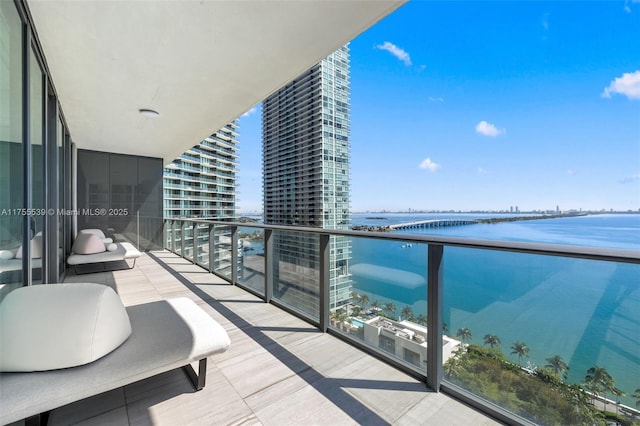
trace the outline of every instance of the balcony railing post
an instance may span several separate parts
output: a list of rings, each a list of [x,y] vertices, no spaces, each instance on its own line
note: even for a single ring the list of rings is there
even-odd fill
[[[185,228],[185,223],[183,220],[180,225],[181,231],[181,239],[180,250],[180,254],[182,258],[185,258],[185,247],[186,243]]]
[[[197,264],[197,223],[194,222],[192,227],[193,241],[193,249],[192,254],[193,264]]]
[[[171,236],[172,234],[171,241],[171,251],[174,253],[176,253],[176,222],[177,221],[173,220],[171,222]]]
[[[214,268],[215,255],[214,250],[214,242],[215,226],[213,225],[209,225],[208,232],[208,240],[209,262],[209,272],[213,274]]]
[[[320,260],[319,265],[319,324],[322,332],[326,332],[328,328],[329,324],[330,298],[330,236],[327,234],[319,234],[319,256]]]
[[[170,221],[166,219],[163,219],[162,233],[161,238],[162,236],[162,248],[165,249],[169,249],[168,238],[169,233],[167,228],[168,228]]]
[[[237,285],[238,267],[238,263],[239,259],[238,254],[238,226],[232,226],[231,229],[231,281],[232,285]]]
[[[273,256],[273,230],[269,229],[264,229],[264,255],[265,269],[264,280],[265,278],[264,286],[265,302],[268,303],[270,302],[273,296],[273,284],[274,276],[272,260]]]
[[[443,322],[442,318],[443,296],[443,245],[435,244],[428,244],[427,283],[427,322],[428,326],[427,341],[427,385],[436,392],[439,392],[443,374]]]

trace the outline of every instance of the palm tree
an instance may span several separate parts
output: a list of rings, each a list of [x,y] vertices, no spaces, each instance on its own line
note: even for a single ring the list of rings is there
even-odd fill
[[[640,408],[640,388],[636,388],[634,392],[632,396],[632,397],[636,399],[636,404],[635,402],[636,407]]]
[[[563,359],[563,358],[558,355],[555,355],[549,358],[546,358],[547,363],[544,367],[551,369],[555,373],[557,377],[561,377],[566,380],[567,379],[567,375],[569,368],[567,364]]]
[[[619,389],[616,387],[615,386],[612,390],[613,395],[616,396],[616,416],[619,412],[620,398],[626,396],[626,393],[620,389]]]
[[[384,306],[384,311],[386,311],[390,316],[395,317],[396,311],[397,308],[393,302],[386,302]]]
[[[369,297],[365,294],[363,294],[359,296],[359,300],[364,310],[365,308],[366,310],[366,306],[369,302]]]
[[[451,357],[445,362],[443,366],[443,370],[446,376],[447,380],[449,380],[453,374],[454,377],[460,370],[461,364],[459,359],[455,357]]]
[[[330,311],[329,315],[330,319],[334,326],[338,325],[337,324],[338,315],[336,311]]]
[[[353,316],[359,316],[361,314],[362,310],[362,308],[361,307],[356,305],[352,308],[352,312]]]
[[[379,309],[381,305],[379,301],[378,300],[374,300],[371,304],[371,308],[373,308],[376,313]]]
[[[528,357],[529,355],[530,350],[526,344],[524,342],[516,341],[511,347],[512,351],[511,354],[516,354],[518,358],[518,362],[520,366],[521,364],[521,360],[523,356],[524,356]]]
[[[414,314],[411,307],[408,305],[407,305],[401,310],[401,314],[404,319],[410,321],[414,319]]]
[[[485,345],[489,345],[492,349],[496,346],[500,346],[501,342],[497,335],[488,334],[484,336],[484,343]]]
[[[585,386],[589,390],[596,396],[600,396],[601,393],[605,394],[612,391],[615,387],[614,380],[603,367],[594,366],[587,370],[587,374],[584,381]],[[606,398],[603,404],[606,412]]]
[[[419,314],[416,318],[415,322],[416,321],[418,324],[425,325],[426,327],[427,323],[427,318],[425,315],[421,314]]]
[[[335,319],[337,320],[339,328],[343,330],[345,330],[345,328],[346,324],[350,324],[351,322],[351,317],[346,313],[344,309],[341,308],[335,311]]]
[[[472,337],[472,334],[469,328],[464,327],[460,327],[462,328],[459,328],[456,334],[457,337],[459,337],[463,344],[467,341],[470,341]]]

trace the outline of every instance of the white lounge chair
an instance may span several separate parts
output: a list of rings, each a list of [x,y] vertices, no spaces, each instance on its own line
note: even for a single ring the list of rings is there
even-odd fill
[[[49,410],[95,395],[180,367],[185,368],[197,392],[205,386],[207,356],[226,351],[230,344],[229,336],[221,326],[192,301],[186,298],[178,298],[126,307],[132,333],[126,338],[127,325],[112,298],[109,287],[93,284],[51,284],[20,288],[7,295],[0,305],[0,356],[4,367],[14,371],[16,367],[9,362],[13,352],[14,364],[25,363],[28,370],[38,363],[39,355],[48,366],[55,365],[59,368],[67,362],[89,362],[83,365],[45,371],[0,373],[0,425],[24,419],[37,422],[42,417],[46,420]],[[110,341],[117,346],[124,337],[124,343],[97,360],[81,359],[95,353],[95,341]],[[100,320],[76,317],[83,312],[100,311],[94,314]],[[63,340],[53,352],[46,342],[52,339]],[[90,305],[96,308],[78,309],[78,296],[87,301],[83,306]],[[72,333],[85,334],[102,329],[102,336],[77,336]],[[194,371],[191,362],[199,361],[198,375]],[[114,334],[114,323],[124,330]],[[94,322],[102,322],[103,327],[93,327]],[[41,315],[38,307],[46,306]],[[25,340],[29,327],[33,328]],[[64,311],[70,315],[58,314]],[[22,349],[15,346],[24,345]]]

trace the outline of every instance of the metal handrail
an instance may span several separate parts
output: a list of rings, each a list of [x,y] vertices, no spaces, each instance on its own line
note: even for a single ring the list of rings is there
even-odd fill
[[[640,251],[622,249],[535,243],[477,239],[408,234],[397,232],[380,232],[341,230],[294,226],[234,222],[194,219],[165,219],[169,220],[178,220],[186,222],[203,223],[211,225],[245,227],[307,233],[323,235],[355,237],[394,241],[424,243],[446,246],[521,253],[576,258],[613,262],[640,264]]]

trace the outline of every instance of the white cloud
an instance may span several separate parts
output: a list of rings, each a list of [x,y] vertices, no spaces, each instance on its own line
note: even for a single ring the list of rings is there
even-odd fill
[[[619,183],[626,184],[626,183],[630,183],[638,181],[640,181],[640,173],[637,173],[637,174],[625,177],[623,179],[619,180]]]
[[[541,20],[541,24],[544,30],[547,31],[549,28],[549,13],[545,13],[542,17]]]
[[[640,99],[640,70],[630,73],[625,73],[620,77],[614,79],[604,90],[601,96],[605,98],[611,98],[611,94],[620,94],[626,96],[630,99]]]
[[[640,0],[625,0],[624,7],[625,12],[630,13],[632,12],[632,10],[630,6],[630,4],[635,3],[640,3]]]
[[[432,172],[435,172],[441,168],[441,165],[434,162],[429,158],[427,158],[423,160],[419,166],[422,169],[426,169]]]
[[[255,106],[240,116],[243,117],[247,117],[255,113],[257,109],[257,106]]]
[[[428,100],[432,102],[442,102],[445,100],[441,97],[429,97]]]
[[[392,43],[387,41],[386,40],[383,44],[377,45],[376,44],[375,48],[387,51],[401,61],[407,66],[411,66],[412,64],[410,56],[408,52]]]
[[[479,175],[480,174],[486,174],[487,172],[487,170],[481,167],[478,167],[477,171]]]
[[[475,127],[476,132],[482,135],[486,136],[495,137],[502,134],[506,133],[505,129],[499,129],[493,124],[483,120],[478,123]]]

